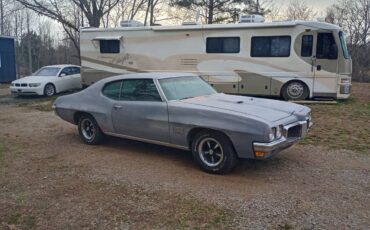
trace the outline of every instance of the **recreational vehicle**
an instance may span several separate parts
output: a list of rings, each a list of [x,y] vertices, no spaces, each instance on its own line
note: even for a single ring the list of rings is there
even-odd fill
[[[288,21],[284,22],[256,23],[221,24],[203,25],[189,24],[178,26],[143,26],[111,28],[81,28],[81,47],[82,79],[83,85],[89,85],[103,78],[115,75],[137,72],[188,72],[198,74],[218,91],[233,94],[283,97],[288,100],[294,99],[323,98],[345,99],[349,97],[351,85],[351,60],[341,28],[335,25],[322,22],[306,21]]]

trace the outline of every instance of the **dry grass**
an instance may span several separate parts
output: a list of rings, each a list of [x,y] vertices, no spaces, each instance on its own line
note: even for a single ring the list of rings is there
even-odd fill
[[[8,89],[10,86],[10,84],[1,84],[0,82],[0,89]]]
[[[357,151],[363,153],[369,153],[370,143],[370,127],[369,123],[370,117],[370,83],[354,83],[352,95],[350,99],[342,101],[335,105],[308,105],[312,108],[314,127],[302,143],[303,144],[319,145],[334,149],[345,149]]]

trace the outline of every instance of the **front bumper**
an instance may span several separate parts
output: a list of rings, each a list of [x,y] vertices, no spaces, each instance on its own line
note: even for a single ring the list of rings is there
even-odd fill
[[[19,87],[11,86],[10,89],[11,94],[16,95],[42,95],[44,94],[44,90],[43,86],[35,87]]]
[[[253,146],[256,158],[267,158],[281,151],[290,147],[296,143],[300,140],[304,138],[308,131],[308,129],[314,124],[309,120],[305,121],[302,121],[291,124],[284,126],[284,130],[283,137],[277,140],[267,143],[253,142]]]

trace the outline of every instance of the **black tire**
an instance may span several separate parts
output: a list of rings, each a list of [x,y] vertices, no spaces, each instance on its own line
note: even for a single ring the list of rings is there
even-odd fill
[[[78,127],[79,135],[82,141],[86,144],[92,145],[96,145],[100,144],[103,140],[104,139],[104,135],[97,123],[96,121],[91,115],[87,114],[82,114],[79,118],[78,123]]]
[[[56,94],[56,90],[54,85],[50,83],[49,83],[45,85],[44,90],[44,95],[50,97]]]
[[[232,144],[230,140],[226,136],[221,133],[210,131],[205,130],[198,133],[192,142],[192,151],[194,160],[200,167],[200,168],[206,172],[216,174],[225,174],[231,172],[236,166],[238,162],[238,159]],[[208,150],[213,149],[207,154],[207,150],[203,147],[207,148],[211,145]],[[218,144],[221,146],[216,148],[216,144]],[[211,163],[213,158],[213,164]]]
[[[306,84],[300,81],[290,81],[283,86],[282,91],[282,97],[286,100],[304,100],[308,98],[309,94],[309,90]]]

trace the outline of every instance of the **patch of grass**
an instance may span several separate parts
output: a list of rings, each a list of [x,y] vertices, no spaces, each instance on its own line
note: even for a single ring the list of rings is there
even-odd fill
[[[30,215],[26,215],[19,213],[17,213],[10,216],[7,221],[7,224],[10,225],[20,226],[26,229],[31,229],[35,227],[36,225],[36,219],[34,216]]]
[[[176,196],[176,200],[171,204],[170,209],[174,209],[172,217],[165,220],[165,226],[170,228],[185,229],[227,229],[231,226],[233,214],[228,210],[222,209],[212,204],[202,202],[190,196]]]
[[[4,159],[4,154],[5,152],[8,148],[4,140],[0,140],[0,163],[2,163]]]
[[[10,86],[10,84],[0,84],[0,89],[8,89]]]
[[[18,104],[19,107],[26,107],[37,110],[42,111],[52,111],[52,105],[56,98],[56,96],[52,96],[54,97],[46,98],[40,98],[32,100],[27,101],[23,101]]]
[[[358,101],[354,97],[347,100],[340,101],[335,105],[310,105],[312,110],[312,114],[314,125],[306,138],[300,143],[303,144],[319,145],[334,149],[346,149],[364,153],[369,153],[370,139],[370,127],[369,123],[370,117],[370,102]]]

